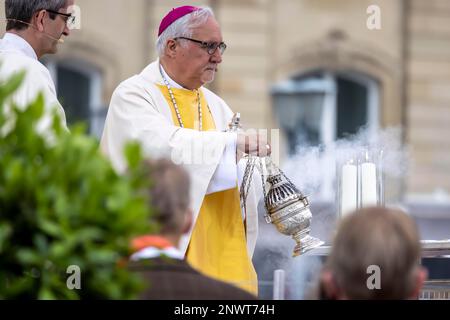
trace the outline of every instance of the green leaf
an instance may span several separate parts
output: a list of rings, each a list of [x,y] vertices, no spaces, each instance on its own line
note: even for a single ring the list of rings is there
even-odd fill
[[[25,71],[21,71],[13,75],[7,82],[3,83],[0,87],[0,94],[1,98],[4,98],[9,96],[13,94],[20,86],[25,76]],[[0,100],[1,101],[3,102],[3,99]]]
[[[39,225],[42,231],[43,231],[47,234],[54,237],[59,237],[63,235],[63,230],[62,230],[60,225],[54,222],[47,219],[40,219],[39,221]]]
[[[140,163],[142,159],[141,150],[140,145],[136,142],[132,143],[128,143],[125,147],[125,156],[127,160],[130,169],[131,168],[136,168]]]
[[[57,298],[50,289],[46,287],[43,287],[39,290],[38,295],[38,299],[41,300],[56,300]]]
[[[43,260],[37,251],[30,249],[21,249],[17,252],[16,256],[17,260],[22,264],[27,266],[32,265],[37,265]]]
[[[2,223],[0,220],[0,256],[7,244],[8,240],[12,233],[12,228],[10,223]]]
[[[44,106],[45,102],[44,97],[42,93],[39,93],[35,100],[27,109],[34,120],[35,119],[40,119],[43,114],[44,110]]]

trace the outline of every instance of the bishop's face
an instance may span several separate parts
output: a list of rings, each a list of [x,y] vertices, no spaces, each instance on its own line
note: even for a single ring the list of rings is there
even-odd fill
[[[218,66],[222,61],[222,56],[219,48],[212,54],[208,53],[207,49],[202,47],[202,45],[196,42],[187,40],[181,40],[187,42],[185,48],[181,50],[177,60],[180,72],[183,77],[185,87],[189,89],[195,89],[213,81],[218,70]],[[222,36],[219,24],[217,22],[214,18],[210,17],[205,24],[196,28],[193,30],[192,39],[209,43],[213,42],[218,43],[222,43]]]

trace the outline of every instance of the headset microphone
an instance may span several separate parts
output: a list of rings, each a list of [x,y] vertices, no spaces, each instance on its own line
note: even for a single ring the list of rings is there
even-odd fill
[[[64,44],[64,39],[60,38],[58,39],[52,36],[45,32],[42,32],[43,34],[49,38],[62,44],[63,42]]]

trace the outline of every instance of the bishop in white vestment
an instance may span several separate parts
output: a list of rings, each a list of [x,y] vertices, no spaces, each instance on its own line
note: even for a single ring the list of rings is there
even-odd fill
[[[175,9],[164,18],[160,27],[160,40],[177,27],[196,22],[193,36],[214,42],[200,46],[196,44],[197,40],[188,42],[188,46],[179,44],[176,37],[169,36],[160,58],[149,65],[141,73],[122,82],[114,92],[111,101],[101,142],[101,150],[110,158],[117,171],[124,171],[126,167],[123,151],[127,141],[139,141],[146,157],[167,158],[183,165],[190,175],[192,184],[191,193],[191,204],[194,215],[193,227],[181,243],[181,251],[193,267],[208,275],[241,287],[253,293],[257,294],[257,278],[251,259],[255,247],[258,227],[257,222],[257,201],[255,189],[251,186],[245,214],[241,213],[238,184],[238,166],[236,162],[237,134],[226,131],[233,115],[232,111],[220,97],[202,86],[217,64],[221,62],[221,55],[226,47],[221,40],[220,30],[210,9],[183,6]],[[207,66],[195,69],[196,64]]]

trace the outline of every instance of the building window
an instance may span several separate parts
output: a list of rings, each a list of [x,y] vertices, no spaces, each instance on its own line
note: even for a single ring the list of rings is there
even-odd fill
[[[43,62],[48,68],[55,83],[58,99],[65,111],[68,125],[81,121],[85,122],[89,133],[99,138],[102,133],[107,109],[101,102],[102,77],[100,71],[85,62],[72,60],[66,61],[62,61],[44,60]]]
[[[290,154],[295,154],[297,147],[327,145],[338,139],[344,138],[356,133],[361,127],[366,126],[370,134],[375,134],[379,124],[379,95],[377,82],[368,77],[352,73],[341,73],[337,74],[321,72],[298,77],[279,83],[273,87],[272,92],[275,113],[278,119],[280,127],[288,139],[288,149]]]

